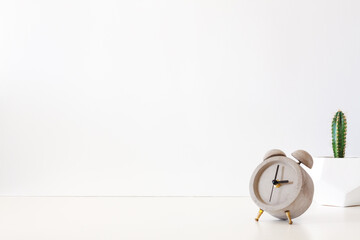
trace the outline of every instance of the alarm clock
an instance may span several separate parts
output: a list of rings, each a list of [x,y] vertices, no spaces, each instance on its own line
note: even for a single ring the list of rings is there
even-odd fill
[[[265,211],[277,218],[289,221],[289,224],[293,224],[291,220],[303,214],[310,206],[312,202],[314,191],[313,181],[307,172],[302,168],[301,164],[302,164],[311,169],[313,165],[313,160],[310,154],[303,150],[298,150],[292,153],[292,155],[297,161],[294,160],[286,156],[284,152],[278,149],[274,149],[267,152],[264,157],[263,162],[256,168],[251,177],[250,184],[250,194],[252,199],[260,209],[258,215],[255,219],[257,222],[264,211]]]

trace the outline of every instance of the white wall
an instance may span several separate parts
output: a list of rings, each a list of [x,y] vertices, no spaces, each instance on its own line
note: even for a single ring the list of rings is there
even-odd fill
[[[296,149],[304,149],[315,155],[331,155],[330,124],[332,116],[339,108],[348,116],[348,155],[359,155],[360,129],[359,86],[360,68],[360,1],[323,1],[268,0],[226,1],[222,0],[152,1],[91,1],[85,0],[45,1],[0,1],[0,195],[248,195],[248,179],[268,148],[281,148],[289,154]]]

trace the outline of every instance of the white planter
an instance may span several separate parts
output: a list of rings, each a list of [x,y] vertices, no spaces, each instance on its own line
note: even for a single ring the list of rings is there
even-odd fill
[[[355,157],[347,158],[316,157],[318,158],[314,158],[314,166],[310,173],[314,182],[315,188],[314,201],[322,205],[340,206],[342,207],[360,205],[360,158]]]

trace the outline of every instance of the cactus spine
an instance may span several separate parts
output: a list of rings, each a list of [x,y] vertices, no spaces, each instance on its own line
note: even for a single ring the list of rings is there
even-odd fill
[[[332,146],[335,158],[344,158],[345,154],[346,141],[347,125],[346,118],[343,112],[339,110],[335,115],[332,121]]]

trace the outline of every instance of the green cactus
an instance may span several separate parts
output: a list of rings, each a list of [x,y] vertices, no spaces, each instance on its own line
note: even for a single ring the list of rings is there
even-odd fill
[[[345,154],[346,140],[347,129],[347,125],[346,118],[343,112],[339,110],[335,115],[332,121],[332,146],[335,158],[344,158]]]

